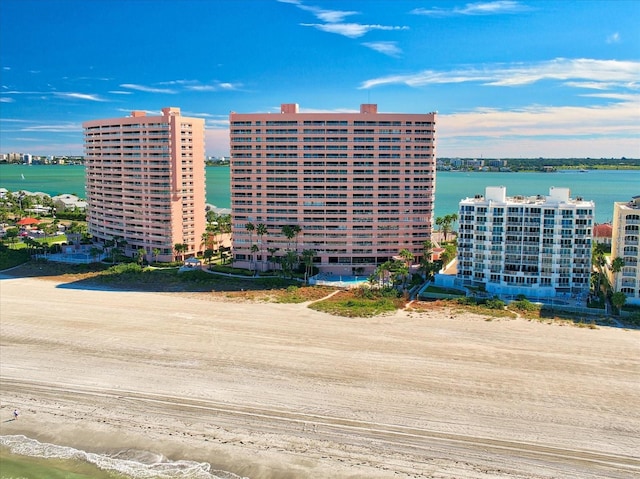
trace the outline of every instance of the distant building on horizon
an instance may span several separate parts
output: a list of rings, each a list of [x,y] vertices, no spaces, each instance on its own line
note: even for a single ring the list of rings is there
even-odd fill
[[[276,258],[283,258],[288,251],[314,250],[313,263],[322,271],[341,275],[368,274],[406,248],[417,260],[422,256],[423,242],[431,238],[435,187],[435,159],[436,113],[378,113],[376,104],[362,104],[359,113],[300,113],[297,104],[281,104],[280,113],[230,113],[231,160],[230,165],[234,262],[239,266],[271,269]]]
[[[128,117],[83,122],[85,155],[86,192],[88,207],[87,219],[89,232],[94,239],[104,243],[116,240],[124,240],[125,255],[134,256],[141,249],[145,250],[147,258],[170,262],[177,257],[195,256],[199,251],[206,225],[205,208],[205,182],[204,119],[182,117],[178,107],[163,108],[160,116],[147,116],[145,112],[135,111]],[[175,244],[184,245],[184,251],[175,252]],[[161,251],[157,256],[153,250]]]
[[[551,187],[548,195],[506,197],[506,186],[486,187],[485,194],[462,200],[459,204],[459,213],[457,282],[458,286],[484,288],[488,293],[504,297],[522,294],[529,298],[552,298],[558,296],[586,297],[590,287],[593,223],[595,206],[594,202],[570,197],[569,189]]]
[[[624,265],[620,272],[614,273],[614,291],[620,291],[626,295],[628,304],[640,305],[640,196],[634,196],[629,202],[615,202],[613,219],[611,259],[622,258]]]

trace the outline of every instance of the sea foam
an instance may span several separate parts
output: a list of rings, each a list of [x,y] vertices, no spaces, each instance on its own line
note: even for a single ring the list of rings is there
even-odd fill
[[[161,455],[150,452],[130,449],[113,454],[101,454],[88,452],[69,447],[40,442],[22,435],[0,436],[0,446],[6,448],[13,454],[50,459],[59,459],[84,461],[106,471],[117,472],[133,479],[248,479],[229,472],[212,469],[210,463],[182,460],[172,461]]]

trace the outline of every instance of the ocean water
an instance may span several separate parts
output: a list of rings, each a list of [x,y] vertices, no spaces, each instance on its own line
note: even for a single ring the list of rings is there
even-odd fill
[[[0,459],[2,463],[0,478],[5,479],[122,479],[248,479],[226,471],[214,470],[209,463],[181,460],[172,461],[161,455],[146,451],[125,450],[112,454],[104,454],[92,453],[68,447],[44,443],[19,435],[0,436]]]
[[[595,217],[598,223],[608,222],[612,220],[613,202],[630,200],[632,196],[640,195],[640,170],[590,170],[584,173],[573,169],[554,173],[452,172],[437,172],[436,182],[435,217],[457,212],[459,200],[478,194],[484,194],[486,186],[506,186],[508,196],[548,194],[550,186],[570,188],[572,197],[580,196],[587,200],[593,200],[596,205]],[[49,165],[9,165],[1,164],[0,169],[0,186],[12,191],[22,190],[39,191],[52,195],[64,193],[74,193],[84,197],[84,165]],[[230,169],[226,167],[206,167],[207,202],[221,208],[230,208]]]

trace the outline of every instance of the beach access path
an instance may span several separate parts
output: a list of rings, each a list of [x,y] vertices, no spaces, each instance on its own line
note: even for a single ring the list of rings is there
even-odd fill
[[[606,328],[592,329],[507,319],[496,320],[440,308],[423,312],[407,310],[375,318],[339,318],[297,305],[214,300],[208,293],[162,293],[100,290],[51,280],[2,276],[0,280],[0,434],[24,434],[37,440],[103,453],[130,448],[160,452],[173,459],[208,461],[217,468],[255,479],[360,478],[563,479],[630,478],[640,473],[640,408],[640,331]],[[21,410],[20,421],[6,421],[16,407]]]

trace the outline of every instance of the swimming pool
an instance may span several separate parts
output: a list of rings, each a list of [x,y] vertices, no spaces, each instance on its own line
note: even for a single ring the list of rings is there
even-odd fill
[[[340,275],[328,273],[321,273],[310,278],[309,283],[316,285],[321,285],[347,288],[359,286],[368,282],[368,277],[364,276],[360,276]]]

